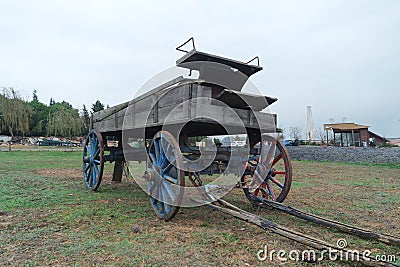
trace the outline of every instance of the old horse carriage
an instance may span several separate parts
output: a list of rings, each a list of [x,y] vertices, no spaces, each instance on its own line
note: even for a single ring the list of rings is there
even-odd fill
[[[194,42],[192,38],[176,49],[185,53],[176,63],[176,67],[189,73],[189,77],[182,76],[166,81],[129,101],[93,114],[91,121],[91,130],[86,140],[83,155],[83,172],[85,183],[90,190],[97,190],[101,183],[105,162],[114,162],[113,181],[121,181],[124,165],[134,161],[146,161],[146,172],[140,177],[134,177],[137,183],[149,194],[151,203],[157,215],[165,220],[173,218],[181,206],[192,206],[212,203],[239,184],[248,199],[259,198],[282,202],[288,194],[291,184],[292,174],[290,158],[285,148],[275,135],[278,131],[276,121],[276,115],[263,111],[278,99],[254,93],[247,93],[242,89],[251,82],[247,79],[262,69],[257,57],[246,63],[198,51],[194,48]],[[245,145],[234,146],[232,140],[239,137],[246,137]],[[193,44],[193,49],[186,51],[182,47]],[[223,137],[229,141],[222,144],[216,141]],[[219,137],[207,143],[205,137]]]
[[[325,218],[281,204],[290,190],[292,175],[291,161],[287,151],[277,137],[276,115],[264,110],[278,99],[255,93],[245,92],[244,88],[250,84],[249,77],[261,70],[257,57],[246,63],[198,51],[194,47],[194,42],[192,38],[176,49],[186,53],[176,63],[176,68],[188,74],[161,81],[157,79],[149,90],[124,103],[93,114],[91,121],[91,129],[86,140],[83,155],[83,176],[87,187],[94,191],[98,189],[102,179],[105,162],[114,162],[113,180],[120,182],[126,165],[129,171],[135,161],[146,161],[146,170],[142,176],[132,172],[134,180],[149,196],[151,204],[158,217],[167,221],[174,217],[182,206],[186,207],[205,205],[237,218],[256,225],[267,231],[322,251],[331,250],[337,256],[355,252],[343,246],[329,244],[327,242],[282,226],[274,222],[243,210],[221,199],[227,193],[236,186],[241,187],[247,198],[252,204],[281,211],[315,223],[338,229],[344,232],[396,246],[400,246],[400,239],[394,236],[378,233]],[[367,265],[388,266],[399,266],[390,262],[378,262],[374,256],[366,256],[360,261]],[[244,137],[247,141],[238,146],[235,139]],[[181,49],[190,42],[193,47],[190,51]],[[203,138],[212,136],[215,141]],[[250,64],[256,60],[258,65]],[[223,142],[217,141],[224,137]]]

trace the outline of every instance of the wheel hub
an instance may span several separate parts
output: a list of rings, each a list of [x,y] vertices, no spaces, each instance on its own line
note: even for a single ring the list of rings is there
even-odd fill
[[[271,168],[268,174],[268,175],[272,175],[270,176],[274,177],[276,176],[276,170],[273,168]]]

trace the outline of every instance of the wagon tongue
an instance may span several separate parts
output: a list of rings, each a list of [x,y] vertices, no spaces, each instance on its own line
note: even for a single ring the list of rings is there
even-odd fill
[[[178,60],[177,59],[176,66],[184,68],[199,71],[199,79],[205,80],[207,82],[217,84],[232,90],[240,91],[249,77],[262,69],[259,65],[253,65],[235,60],[197,51],[194,48]]]

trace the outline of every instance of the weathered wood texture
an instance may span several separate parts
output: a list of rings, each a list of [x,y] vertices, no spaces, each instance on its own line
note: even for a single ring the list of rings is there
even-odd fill
[[[329,227],[335,228],[347,233],[360,236],[369,239],[373,239],[387,244],[400,246],[400,238],[386,234],[381,233],[377,233],[370,230],[357,227],[336,221],[309,213],[289,206],[286,206],[280,203],[264,199],[263,199],[260,206],[263,207],[272,207],[282,212],[290,214],[303,219],[309,221]]]
[[[124,165],[124,161],[115,161],[114,165],[113,176],[112,181],[116,182],[120,182],[122,181],[123,169]]]
[[[202,81],[194,82],[191,80],[184,80],[171,86],[150,92],[133,100],[93,114],[93,128],[98,130],[103,133],[120,131],[122,130],[141,129],[149,127],[158,127],[163,125],[183,123],[190,121],[200,121],[206,124],[220,124],[226,126],[233,126],[245,128],[260,128],[267,132],[276,132],[276,126],[275,115],[251,110],[244,101],[240,107],[236,105],[234,109],[227,104],[213,98],[213,87],[202,85]],[[259,101],[266,101],[264,96],[252,96],[252,99],[259,99]]]

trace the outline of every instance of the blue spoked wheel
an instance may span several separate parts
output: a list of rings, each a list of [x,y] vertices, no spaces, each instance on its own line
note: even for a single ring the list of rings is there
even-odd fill
[[[185,182],[185,174],[182,168],[183,164],[183,158],[178,143],[172,134],[166,131],[159,131],[153,138],[153,140],[148,150],[147,172],[148,182],[148,192],[150,196],[150,202],[157,216],[167,221],[173,218],[179,210],[183,195],[183,189]]]
[[[101,133],[97,130],[91,130],[86,139],[83,154],[83,172],[84,180],[88,189],[96,191],[100,185],[103,174],[104,164],[104,150],[103,141]]]

